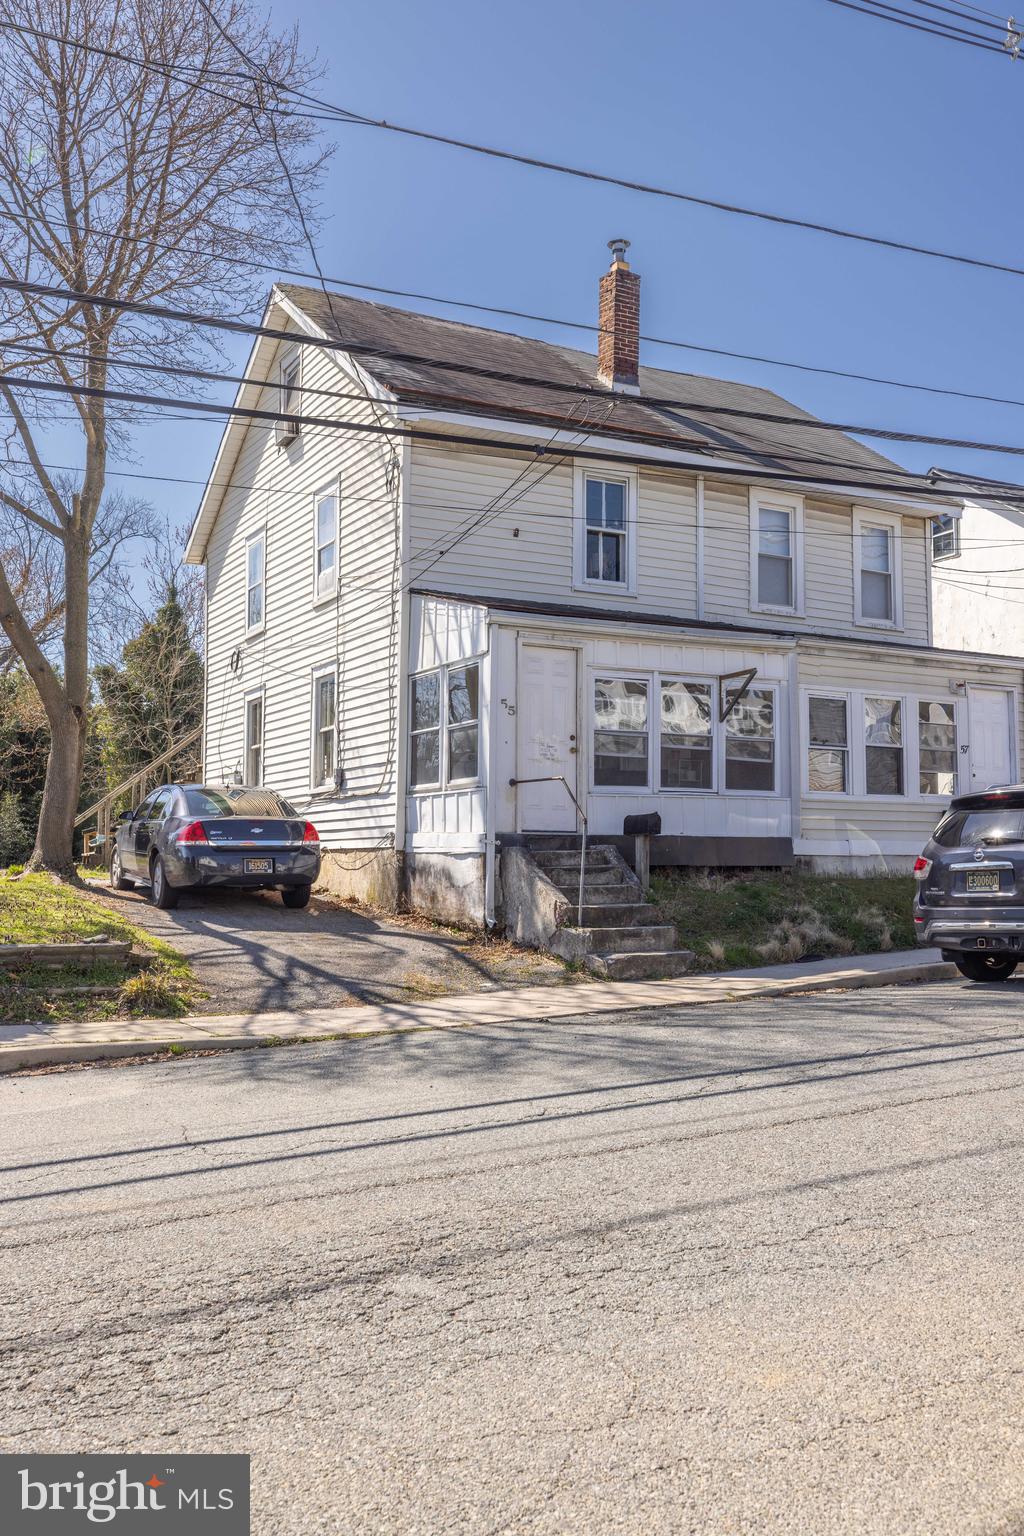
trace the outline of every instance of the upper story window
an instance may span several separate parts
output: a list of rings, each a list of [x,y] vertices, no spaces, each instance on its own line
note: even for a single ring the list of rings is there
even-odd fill
[[[802,612],[802,564],[803,506],[800,498],[780,497],[753,489],[750,494],[751,554],[751,607],[756,610],[796,613]]]
[[[263,630],[265,619],[265,561],[266,541],[265,532],[261,531],[250,536],[246,543],[246,634],[252,634]]]
[[[636,475],[588,468],[576,470],[574,496],[574,585],[634,595],[636,587]]]
[[[251,696],[246,700],[245,711],[245,766],[244,771],[245,781],[248,786],[258,786],[262,784],[263,776],[264,732],[264,696],[262,691]]]
[[[478,661],[444,666],[411,678],[410,759],[410,786],[414,789],[445,788],[473,783],[479,779],[480,671]]]
[[[315,676],[313,682],[313,789],[334,787],[337,762],[336,689],[336,671],[332,668]]]
[[[960,519],[947,513],[933,518],[931,526],[932,550],[932,560],[937,561],[957,557],[960,552]]]
[[[337,488],[334,487],[317,495],[315,499],[314,546],[315,599],[333,595],[337,592],[338,578],[338,543],[339,499]]]
[[[855,596],[855,621],[859,624],[881,627],[898,628],[902,626],[902,522],[900,518],[880,513],[857,512],[854,516]]]
[[[283,360],[279,367],[278,390],[278,401],[279,419],[277,425],[277,443],[283,446],[296,440],[301,435],[301,422],[297,419],[301,408],[300,396],[301,378],[301,354],[295,353]]]

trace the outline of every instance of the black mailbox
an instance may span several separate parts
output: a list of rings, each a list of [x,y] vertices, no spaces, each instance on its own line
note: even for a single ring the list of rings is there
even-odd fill
[[[624,818],[623,835],[659,835],[661,831],[661,818],[660,813],[649,813],[647,814],[629,815]]]

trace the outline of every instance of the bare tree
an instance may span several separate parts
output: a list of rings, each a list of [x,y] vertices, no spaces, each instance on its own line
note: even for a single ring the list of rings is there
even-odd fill
[[[15,281],[65,287],[81,296],[70,302],[12,289],[0,295],[0,420],[6,416],[0,459],[0,503],[60,547],[63,630],[60,664],[50,659],[0,562],[0,625],[37,687],[50,727],[51,749],[32,865],[72,878],[72,826],[81,780],[88,697],[90,576],[112,542],[99,539],[109,450],[129,443],[133,412],[82,390],[132,386],[131,365],[141,362],[210,366],[210,332],[102,306],[99,298],[238,314],[267,286],[246,263],[281,264],[297,240],[293,197],[309,200],[325,159],[310,121],[286,111],[268,128],[273,93],[247,79],[227,36],[242,37],[272,79],[300,88],[313,77],[294,36],[271,34],[244,0],[0,0],[0,274]],[[69,408],[81,434],[82,471],[70,481],[55,479],[47,467],[46,438],[49,421]],[[56,405],[40,404],[14,382],[19,376],[54,380],[69,392]]]

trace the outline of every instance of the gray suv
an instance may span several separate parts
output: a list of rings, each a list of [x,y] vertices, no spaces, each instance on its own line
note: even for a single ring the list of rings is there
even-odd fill
[[[974,981],[995,982],[1007,979],[1024,957],[1024,786],[1007,786],[955,798],[913,868],[918,885],[914,900],[914,922],[918,944],[940,947],[944,959],[953,961],[964,976]]]

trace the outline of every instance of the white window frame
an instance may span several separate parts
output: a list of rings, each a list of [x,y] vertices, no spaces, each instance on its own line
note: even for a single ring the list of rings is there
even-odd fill
[[[790,794],[787,765],[788,739],[780,711],[782,686],[778,680],[756,677],[751,685],[753,689],[771,692],[773,697],[774,787],[770,790],[726,789],[726,722],[719,720],[718,675],[676,670],[643,670],[592,665],[587,672],[585,702],[588,720],[588,793],[592,795],[629,797],[714,795],[733,798],[788,799]],[[646,785],[622,786],[596,785],[594,781],[595,758],[594,737],[598,728],[594,709],[595,683],[598,678],[623,679],[647,684],[648,690],[648,776]],[[662,681],[707,684],[712,691],[712,783],[709,788],[693,787],[662,788],[660,784],[661,734],[660,698]]]
[[[914,802],[923,805],[941,805],[945,797],[920,792],[920,742],[918,712],[919,703],[953,703],[956,738],[956,773],[959,784],[967,771],[968,758],[960,749],[966,742],[966,702],[958,696],[944,695],[936,689],[911,692],[890,688],[885,685],[857,690],[830,687],[826,684],[816,684],[801,690],[801,713],[802,795],[814,801],[863,801],[869,805]],[[847,792],[810,790],[808,756],[810,750],[809,701],[811,697],[845,698],[847,702],[849,747],[849,787]],[[868,697],[899,701],[902,713],[905,792],[901,795],[867,794],[867,757],[865,702]]]
[[[265,783],[266,761],[267,721],[266,710],[266,688],[262,686],[245,693],[243,697],[244,710],[243,731],[243,783],[251,787],[259,787]],[[249,773],[250,754],[254,744],[250,736],[250,712],[253,704],[260,703],[260,713],[261,731],[259,747],[260,757],[260,774],[258,785],[252,783]]]
[[[898,632],[904,628],[903,601],[903,572],[902,549],[903,519],[898,515],[856,507],[853,513],[854,619],[857,626]],[[865,617],[862,610],[862,568],[863,534],[868,528],[887,528],[890,533],[891,566],[891,581],[893,616],[888,620]]]
[[[335,662],[314,669],[311,680],[310,785],[312,794],[326,794],[335,792],[337,788],[337,776],[339,764],[339,723],[338,670]],[[318,716],[319,684],[326,678],[332,678],[334,685],[334,772],[329,780],[318,783],[317,776],[318,749],[322,730]]]
[[[961,551],[961,518],[949,513],[936,515],[930,522],[931,558],[933,564],[959,558]],[[947,538],[952,536],[953,547],[942,553],[936,553],[935,546],[938,538]],[[948,529],[939,529],[937,525],[940,517],[948,517],[951,525]]]
[[[802,762],[801,782],[803,795],[816,800],[846,801],[856,796],[860,782],[864,775],[862,763],[865,745],[863,696],[843,688],[831,688],[826,685],[818,685],[801,690],[801,733],[800,746]],[[809,775],[809,756],[812,749],[810,738],[810,702],[812,698],[843,700],[846,706],[847,734],[847,787],[844,792],[811,789]],[[870,796],[872,800],[885,797]],[[854,732],[859,729],[859,738]]]
[[[615,464],[603,465],[599,462],[575,466],[573,486],[573,572],[572,585],[575,590],[595,591],[610,595],[635,597],[637,592],[638,472]],[[586,521],[586,483],[588,479],[622,483],[625,488],[625,579],[619,583],[589,577],[586,573],[587,526]]]
[[[276,440],[278,448],[284,448],[301,438],[301,422],[284,414],[286,375],[294,368],[296,372],[295,382],[293,387],[297,398],[297,413],[301,415],[301,400],[303,365],[302,348],[291,348],[283,355],[278,365],[275,386],[278,417],[276,425]]]
[[[444,793],[447,789],[463,790],[477,788],[483,783],[482,760],[486,708],[484,655],[475,655],[462,659],[454,659],[431,667],[419,668],[409,676],[408,760],[407,789],[411,795]],[[448,776],[448,740],[451,723],[448,719],[448,682],[450,673],[466,669],[474,665],[478,672],[478,712],[474,723],[477,729],[477,773],[473,778],[453,779]],[[417,678],[439,674],[439,721],[437,726],[415,731],[413,726],[412,693]],[[428,729],[439,731],[439,779],[428,784],[414,784],[411,777],[414,763],[412,740],[414,735],[425,734]]]
[[[266,578],[267,562],[267,535],[266,524],[248,534],[245,540],[244,595],[244,620],[246,637],[252,637],[263,633],[266,626],[267,584]],[[258,542],[261,546],[261,554],[259,586],[261,591],[261,613],[259,623],[249,626],[249,597],[256,584],[249,581],[249,567],[250,549]]]
[[[662,671],[655,674],[657,719],[656,742],[657,762],[652,761],[650,777],[656,793],[673,794],[710,794],[716,792],[719,760],[718,724],[717,717],[719,706],[717,680],[712,677]],[[710,757],[710,786],[663,786],[661,782],[662,733],[661,724],[662,720],[661,703],[664,684],[673,685],[694,685],[708,688],[710,695],[710,730],[708,734]],[[649,721],[652,713],[652,708],[649,700]]]
[[[804,615],[804,497],[788,493],[773,493],[763,488],[751,487],[749,491],[750,587],[750,611],[798,616]],[[760,513],[762,509],[787,512],[790,520],[793,604],[788,606],[762,602],[759,594]]]
[[[961,754],[962,727],[960,702],[957,696],[948,694],[944,696],[934,691],[929,693],[919,693],[913,698],[914,720],[914,796],[925,803],[936,804],[964,792],[962,785],[964,773],[960,763],[967,764],[967,754]],[[920,786],[921,765],[920,760],[921,745],[919,708],[920,704],[941,704],[945,706],[952,706],[954,735],[953,758],[954,786],[950,797],[922,790]]]
[[[330,601],[338,595],[340,548],[340,505],[341,501],[340,478],[336,478],[316,490],[313,500],[313,606]],[[330,583],[321,588],[319,582],[319,551],[326,546],[319,542],[319,509],[322,502],[332,495],[335,500],[334,523],[333,527],[334,561]]]

